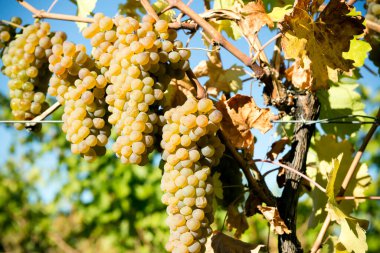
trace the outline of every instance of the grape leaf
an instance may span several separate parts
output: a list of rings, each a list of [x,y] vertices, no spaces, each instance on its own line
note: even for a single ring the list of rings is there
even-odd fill
[[[353,147],[349,141],[345,140],[338,142],[336,137],[333,135],[326,135],[319,138],[320,139],[314,138],[307,159],[308,164],[312,163],[316,166],[307,166],[307,175],[321,185],[325,185],[328,184],[328,178],[331,173],[331,161],[342,153],[342,157],[340,162],[339,173],[334,180],[336,188],[342,184],[345,175],[346,175],[352,161]],[[359,164],[357,171],[354,175],[346,191],[346,195],[355,196],[364,196],[364,192],[367,188],[371,180],[366,164]],[[313,202],[313,214],[310,215],[309,223],[309,227],[314,227],[326,217],[325,205],[328,200],[326,194],[317,189],[314,188],[311,194]],[[356,200],[354,201],[343,201],[337,206],[346,213],[350,213],[364,200]],[[337,192],[339,189],[335,189]]]
[[[194,74],[198,77],[208,76],[210,78],[206,81],[205,85],[209,91],[211,91],[210,95],[217,96],[220,91],[229,92],[236,92],[242,88],[242,82],[240,76],[246,75],[242,66],[234,65],[227,69],[223,69],[220,57],[216,52],[208,53],[209,61],[201,61],[194,69]]]
[[[273,143],[272,143],[270,151],[267,152],[267,155],[268,159],[272,160],[272,161],[276,159],[278,155],[282,152],[287,144],[290,144],[290,140],[288,137],[284,137],[279,140],[278,140]]]
[[[87,17],[94,9],[96,5],[97,1],[98,0],[78,0],[76,1],[77,9],[77,16],[80,17]],[[87,25],[86,23],[80,22],[76,22],[77,25],[80,31],[82,31]]]
[[[258,253],[262,247],[266,247],[263,245],[255,245],[238,240],[228,236],[221,232],[218,231],[214,233],[214,234],[211,238],[211,245],[212,249],[207,248],[206,252],[219,253]]]
[[[249,128],[243,126],[235,125],[229,113],[229,107],[228,109],[224,96],[216,105],[219,111],[222,111],[223,117],[221,124],[221,130],[226,137],[231,143],[235,148],[245,149],[248,153],[253,155],[254,145],[254,138]]]
[[[189,97],[195,97],[196,93],[195,89],[188,78],[186,76],[185,78],[181,80],[173,79],[172,80],[169,84],[164,93],[164,99],[163,104],[164,108],[172,108],[183,104],[188,98]]]
[[[341,229],[337,244],[339,244],[339,249],[345,249],[349,252],[362,253],[369,249],[366,243],[366,238],[365,231],[362,227],[368,228],[368,222],[363,220],[356,219],[347,215],[339,208],[338,204],[335,199],[335,197],[339,191],[341,184],[337,181],[338,175],[343,174],[340,170],[342,167],[341,160],[342,162],[343,152],[337,158],[332,160],[331,168],[330,172],[328,176],[328,181],[326,189],[326,194],[328,198],[328,203],[326,209],[330,216],[333,221],[335,220],[341,227]]]
[[[279,22],[283,21],[284,17],[292,11],[292,5],[286,5],[282,7],[274,7],[273,9],[268,15],[273,22]]]
[[[341,80],[333,86],[328,90],[318,90],[317,95],[321,105],[320,114],[320,119],[326,119],[350,115],[365,115],[364,108],[364,104],[362,99],[359,93],[354,90],[360,85],[356,84],[351,84],[343,83],[341,78]],[[334,134],[341,137],[355,133],[360,129],[361,125],[359,124],[351,124],[321,124],[324,131],[329,134]],[[353,119],[340,119],[340,121],[349,121]]]
[[[249,228],[248,224],[247,219],[244,213],[240,212],[235,204],[232,204],[228,206],[227,211],[227,219],[226,221],[228,230],[231,231],[236,228],[234,235],[236,238],[240,238],[243,233]]]
[[[122,4],[119,4],[118,8],[121,15],[122,14],[130,17],[137,18],[138,18],[139,15],[138,12],[145,14],[146,12],[139,0],[126,0],[126,2]]]
[[[271,28],[274,26],[273,22],[266,12],[262,1],[260,0],[254,2],[250,2],[241,9],[242,19],[238,22],[241,28],[243,33],[248,39],[253,40],[256,35],[261,28],[266,25]]]
[[[241,33],[239,27],[236,23],[235,21],[229,20],[220,20],[212,22],[212,24],[219,32],[224,31],[227,35],[229,37],[234,40],[236,40],[240,39],[241,35]],[[213,9],[215,10],[222,9],[232,10],[236,12],[242,8],[240,7],[244,4],[239,0],[215,0],[214,3]]]
[[[354,66],[356,67],[360,67],[364,65],[365,60],[368,56],[368,52],[372,49],[371,45],[368,42],[360,40],[356,39],[351,40],[350,44],[350,48],[348,52],[343,52],[343,57],[346,59],[350,59],[354,61]]]
[[[269,108],[259,108],[256,104],[252,97],[251,97],[238,94],[226,101],[220,100],[216,106],[223,114],[223,118],[221,128],[224,134],[236,148],[245,148],[249,153],[253,153],[253,136],[251,132],[251,128],[255,128],[264,133],[268,131],[273,127],[270,121],[273,117],[273,115]]]
[[[258,207],[257,205],[258,210],[263,214],[270,224],[270,229],[277,234],[281,235],[285,233],[290,235],[291,231],[292,230],[289,230],[284,222],[280,216],[277,208],[276,207],[264,206],[259,205]]]
[[[350,45],[350,41],[356,35],[362,34],[364,30],[363,17],[359,16],[347,16],[351,9],[346,3],[338,0],[331,0],[315,21],[308,9],[316,9],[315,1],[299,0],[294,7],[292,13],[285,16],[284,21],[280,23],[280,28],[283,34],[282,45],[286,59],[296,59],[296,65],[293,71],[299,72],[306,71],[310,71],[311,75],[309,83],[298,88],[316,90],[322,88],[328,88],[329,73],[328,68],[335,73],[339,70],[348,71],[353,68],[354,61],[343,58],[342,53],[349,51]]]
[[[170,5],[169,4],[166,0],[158,0],[152,4],[153,9],[158,13],[163,10]],[[169,22],[173,19],[175,15],[175,11],[172,9],[166,11],[158,17],[161,17],[159,18],[165,20]]]

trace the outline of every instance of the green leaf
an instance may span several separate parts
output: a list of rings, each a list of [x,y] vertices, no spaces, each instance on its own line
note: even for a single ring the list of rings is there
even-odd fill
[[[314,164],[314,166],[307,166],[307,175],[321,185],[327,185],[329,196],[317,189],[313,189],[311,193],[311,197],[313,201],[313,212],[310,216],[309,223],[309,227],[315,227],[319,223],[323,221],[326,216],[325,206],[329,199],[334,199],[334,196],[337,194],[352,161],[353,151],[354,150],[352,144],[347,140],[338,141],[336,137],[332,135],[326,135],[319,138],[314,138],[308,154],[307,161],[308,164]],[[353,196],[365,196],[364,193],[371,181],[371,178],[368,173],[368,168],[366,164],[359,164],[357,169],[351,180],[351,181],[346,190],[346,195]],[[356,200],[354,201],[343,201],[339,203],[339,208],[346,213],[350,213],[364,200]],[[339,165],[339,172],[332,172],[333,169],[337,170],[337,163],[332,166],[331,161],[339,156],[342,155]]]
[[[367,42],[365,41],[359,40],[355,38],[350,41],[350,48],[348,52],[343,52],[343,58],[348,59],[350,59],[354,61],[354,66],[356,67],[360,67],[364,65],[365,60],[368,56],[368,52],[372,49],[371,45]]]
[[[77,14],[77,16],[82,17],[87,17],[94,9],[96,5],[97,1],[98,0],[77,0],[76,2],[78,7]],[[76,22],[77,25],[80,31],[82,31],[87,25],[86,23],[80,22]]]
[[[235,21],[227,20],[218,20],[220,21],[211,22],[211,23],[219,32],[224,31],[227,35],[229,37],[234,40],[236,40],[240,39],[242,35],[239,27],[236,23]],[[244,4],[240,1],[238,0],[215,0],[214,3],[214,10],[221,9],[234,10],[239,7]]]
[[[350,115],[365,115],[364,110],[364,104],[360,95],[355,89],[360,85],[356,84],[351,84],[342,83],[341,81],[335,84],[339,86],[333,86],[328,90],[318,90],[317,95],[321,105],[320,114],[320,119],[326,119]],[[350,135],[356,132],[360,129],[361,125],[359,124],[335,124],[321,124],[324,131],[329,134],[334,134],[340,137],[344,137],[346,135]],[[340,119],[340,121],[350,121],[353,119]]]
[[[286,5],[282,7],[274,7],[272,11],[273,12],[268,13],[269,16],[273,22],[281,22],[284,18],[285,15],[289,14],[292,10],[292,5]]]
[[[338,186],[335,184],[338,173],[338,172],[343,155],[343,153],[341,153],[337,158],[332,160],[332,167],[328,177],[328,182],[326,188],[326,194],[330,203],[332,203],[336,204],[335,197],[338,192],[340,188],[340,185]]]
[[[161,11],[170,5],[169,4],[166,0],[159,0],[152,4],[153,9],[157,12],[157,13]],[[162,19],[165,20],[169,22],[173,19],[175,15],[175,11],[172,9],[170,10],[164,12],[166,13],[164,13],[159,16],[161,20]]]

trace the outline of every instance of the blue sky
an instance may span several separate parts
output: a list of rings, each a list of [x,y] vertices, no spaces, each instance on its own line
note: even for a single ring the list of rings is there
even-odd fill
[[[0,0],[0,19],[8,20],[13,16],[20,16],[23,20],[23,24],[33,23],[33,19],[31,13],[18,4],[17,0]],[[48,20],[53,31],[65,31],[68,35],[69,40],[86,45],[90,52],[90,47],[89,42],[82,37],[75,23],[66,21]],[[0,164],[3,163],[8,155],[7,151],[11,141],[29,133],[15,131],[7,129],[2,125],[0,125],[0,139],[2,140],[0,144]],[[264,158],[272,142],[276,139],[275,132],[273,130],[264,135],[254,130],[257,141],[255,148],[255,158]],[[109,16],[114,16],[117,12],[118,4],[125,1],[115,1],[99,0],[96,8],[94,12],[102,12]],[[259,87],[257,82],[252,83],[246,82],[242,94],[248,95],[252,94],[259,106],[263,106],[263,100],[261,96],[262,91],[262,87]],[[59,0],[51,12],[75,15],[76,11],[76,7],[68,0]],[[379,79],[363,69],[361,74],[365,77],[359,81],[364,84],[370,84],[374,95],[378,89],[376,85]],[[228,67],[234,64],[243,65],[222,48],[222,58],[224,66]],[[190,62],[192,67],[196,66],[200,61],[206,58],[206,52],[202,51],[192,51],[192,55]],[[52,168],[56,167],[56,161],[53,156],[36,162],[37,166],[42,168]],[[48,9],[53,0],[29,0],[28,2],[38,9]],[[273,36],[275,35],[275,31],[264,30],[260,34],[260,38],[263,44]],[[204,47],[202,42],[199,33],[190,40],[190,47]],[[6,83],[8,79],[4,76],[0,74],[0,92],[7,94],[8,90]],[[248,54],[248,46],[245,40],[241,39],[240,41],[234,42],[236,46],[244,52]],[[190,6],[199,12],[203,11],[202,1],[194,1]],[[269,57],[273,48],[273,44],[264,49]],[[187,36],[182,33],[179,38],[186,43]],[[272,167],[267,165],[258,166],[265,171]],[[363,2],[359,2],[356,7],[360,10],[363,9]],[[272,173],[268,180],[273,181],[276,173]],[[376,69],[370,61],[365,62],[373,69]],[[22,153],[22,145],[17,146]],[[49,127],[48,124],[43,127]]]

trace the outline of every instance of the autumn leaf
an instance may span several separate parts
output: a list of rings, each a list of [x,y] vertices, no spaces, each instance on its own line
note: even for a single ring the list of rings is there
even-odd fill
[[[146,13],[145,9],[144,9],[139,0],[128,0],[121,4],[120,3],[118,8],[120,12],[120,14],[122,14],[130,17],[137,18],[139,17],[139,13]]]
[[[269,222],[271,231],[276,232],[274,233],[281,235],[285,233],[290,235],[291,231],[292,230],[289,230],[284,222],[280,216],[277,208],[276,207],[264,206],[258,205],[258,209],[268,221]]]
[[[223,118],[221,124],[221,130],[223,134],[231,143],[235,147],[241,149],[245,149],[249,153],[253,155],[254,145],[254,138],[249,128],[242,129],[238,129],[239,126],[234,124],[229,114],[229,110],[224,100],[220,100],[216,105],[217,109],[222,112]]]
[[[243,233],[247,230],[249,226],[248,225],[247,219],[244,213],[238,211],[238,208],[234,205],[232,204],[228,206],[227,213],[227,219],[226,221],[228,230],[231,231],[236,228],[234,235],[236,238],[240,238]]]
[[[179,105],[181,105],[186,101],[188,97],[195,97],[196,93],[195,89],[188,78],[186,76],[185,78],[181,80],[173,79],[172,80],[169,84],[164,93],[164,99],[163,104],[164,108],[173,108]]]
[[[274,116],[269,108],[259,108],[256,104],[252,97],[238,94],[227,100],[227,105],[229,109],[229,113],[234,124],[240,126],[244,129],[245,128],[255,128],[264,133],[268,132],[272,127],[271,120]]]
[[[211,238],[211,245],[212,249],[208,249],[207,248],[206,253],[257,253],[259,252],[261,248],[266,247],[263,245],[255,245],[238,240],[228,236],[221,232],[216,232]]]
[[[210,22],[214,27],[214,28],[220,32],[223,31],[227,34],[227,36],[234,40],[238,40],[241,36],[241,32],[236,22],[232,20],[219,20]],[[215,0],[214,3],[213,10],[220,10],[218,9],[230,10],[236,13],[240,10],[242,5],[241,1],[237,0]]]
[[[222,91],[229,93],[230,92],[236,92],[242,88],[242,82],[240,76],[246,75],[242,66],[234,65],[227,69],[223,69],[219,54],[215,52],[208,53],[209,61],[202,61],[193,69],[194,73],[197,77],[202,77],[206,76],[209,78],[206,82],[205,85],[207,89],[211,95],[216,96]]]
[[[165,8],[169,6],[169,5],[168,1],[164,0],[158,0],[152,4],[153,9],[158,13],[165,9]],[[168,10],[159,16],[161,20],[162,19],[165,20],[169,22],[173,19],[175,15],[175,11],[173,10]]]
[[[251,128],[255,128],[264,133],[268,131],[273,127],[270,121],[273,117],[272,112],[267,108],[259,108],[251,97],[238,94],[226,101],[220,100],[216,105],[223,115],[223,119],[221,123],[221,130],[228,140],[237,148],[242,148],[246,150],[250,153],[253,153],[254,138],[251,132]]]
[[[342,54],[350,50],[350,41],[357,35],[362,34],[364,30],[363,17],[359,16],[347,16],[351,9],[346,3],[339,0],[331,0],[315,21],[308,9],[316,9],[315,1],[310,2],[306,0],[298,0],[290,14],[285,16],[284,21],[280,23],[280,28],[283,34],[282,45],[286,58],[296,60],[293,72],[298,74],[294,77],[295,86],[300,89],[304,89],[317,90],[321,88],[328,88],[329,73],[328,68],[336,72],[339,70],[348,71],[354,67],[354,61],[349,59],[345,59]],[[310,79],[308,73],[302,74],[303,71],[310,72]]]
[[[220,177],[221,173],[217,172],[215,172],[212,177],[212,180],[214,188],[214,196],[222,200],[223,198],[223,192],[222,183],[220,179]]]
[[[267,155],[268,159],[272,160],[272,161],[276,159],[279,154],[284,150],[286,145],[291,143],[288,137],[284,137],[279,140],[272,143],[270,151],[268,151],[266,155]]]
[[[271,19],[266,12],[262,0],[253,1],[246,4],[241,10],[242,18],[239,22],[239,24],[242,30],[244,35],[250,39],[254,39],[253,38],[263,26],[268,25],[271,29],[274,25]]]

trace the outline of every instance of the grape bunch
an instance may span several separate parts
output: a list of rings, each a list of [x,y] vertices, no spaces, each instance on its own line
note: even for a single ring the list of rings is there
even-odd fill
[[[211,167],[217,165],[224,151],[224,146],[216,135],[222,119],[222,113],[215,109],[211,100],[207,99],[196,100],[190,97],[183,105],[167,111],[164,115],[166,122],[162,130],[163,132],[161,146],[164,150],[161,158],[165,161],[161,187],[164,192],[162,201],[167,207],[168,218],[167,223],[170,229],[170,236],[166,248],[169,252],[183,253],[204,252],[206,240],[211,233],[210,225],[213,221],[213,212],[212,208],[213,188],[211,180]]]
[[[148,161],[148,154],[153,150],[154,140],[154,135],[157,131],[158,116],[156,112],[160,101],[164,96],[164,91],[172,77],[183,78],[185,72],[189,66],[188,60],[190,53],[186,50],[176,50],[175,45],[182,46],[181,42],[175,42],[176,32],[168,29],[168,22],[161,20],[157,21],[149,16],[144,16],[142,24],[130,17],[118,16],[112,19],[99,13],[94,16],[95,22],[83,31],[83,36],[91,40],[93,48],[92,54],[98,67],[111,84],[107,88],[107,94],[106,101],[111,114],[108,121],[115,126],[118,136],[113,146],[113,150],[123,163],[144,164]]]
[[[48,107],[45,96],[49,80],[51,73],[47,70],[48,61],[48,57],[52,54],[50,32],[50,26],[47,22],[36,23],[25,27],[20,35],[10,42],[8,47],[4,50],[4,54],[2,58],[4,66],[3,73],[10,78],[8,85],[10,90],[11,104],[11,109],[15,120],[30,120],[39,114]],[[24,128],[24,124],[15,124],[15,128],[20,130]]]
[[[98,156],[103,156],[106,152],[105,144],[106,146],[111,130],[110,124],[107,121],[108,114],[105,99],[106,86],[108,84],[105,78],[96,67],[94,61],[86,52],[85,46],[80,44],[76,45],[71,42],[63,40],[57,40],[52,49],[52,54],[49,58],[49,68],[54,74],[50,81],[51,85],[48,90],[50,95],[57,96],[58,101],[64,105],[64,113],[62,117],[64,123],[62,128],[66,135],[66,139],[72,143],[71,149],[74,154],[82,154],[87,161],[92,161]]]

